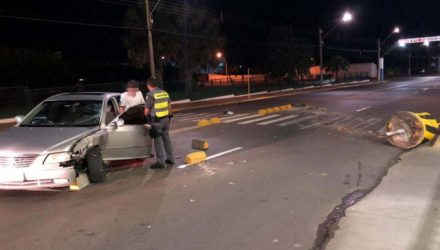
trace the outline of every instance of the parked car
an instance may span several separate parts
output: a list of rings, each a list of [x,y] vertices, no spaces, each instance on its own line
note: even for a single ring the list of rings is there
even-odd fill
[[[136,159],[147,158],[151,156],[152,139],[148,136],[143,136],[145,120],[142,106],[134,107],[119,115],[118,99],[121,94],[111,93],[66,93],[50,97],[38,105],[26,117],[16,116],[17,125],[0,134],[0,189],[31,189],[67,187],[73,182],[80,173],[87,173],[91,182],[96,183],[106,181],[106,162],[117,160]]]

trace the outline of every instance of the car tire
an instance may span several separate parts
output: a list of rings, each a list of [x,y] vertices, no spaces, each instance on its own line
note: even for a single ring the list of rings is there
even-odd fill
[[[88,176],[91,183],[101,183],[105,181],[106,179],[106,172],[105,165],[103,161],[102,156],[100,149],[96,147],[88,153],[86,159],[88,172]]]

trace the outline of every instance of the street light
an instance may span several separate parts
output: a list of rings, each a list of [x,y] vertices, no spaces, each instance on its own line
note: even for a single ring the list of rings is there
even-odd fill
[[[320,63],[320,84],[322,87],[323,83],[323,52],[324,38],[330,34],[336,27],[342,23],[347,23],[353,20],[353,15],[349,12],[345,12],[340,21],[335,24],[328,32],[324,34],[323,31],[322,27],[319,27],[319,43]]]
[[[349,12],[345,12],[347,13],[344,13],[342,20],[343,22],[347,22],[352,21],[353,17],[353,15]]]
[[[229,79],[229,74],[227,60],[228,59],[224,58],[225,67],[225,71],[228,81]],[[217,58],[219,59],[223,58],[223,53],[221,52],[217,52],[216,55]]]
[[[381,42],[380,37],[378,40],[378,55],[377,74],[377,78],[378,82],[380,82],[384,80],[384,60],[382,56],[381,58],[381,48],[385,43],[392,35],[400,33],[400,29],[399,27],[395,27],[391,33]],[[403,46],[400,44],[399,42],[399,46]],[[403,45],[404,47],[404,44]]]

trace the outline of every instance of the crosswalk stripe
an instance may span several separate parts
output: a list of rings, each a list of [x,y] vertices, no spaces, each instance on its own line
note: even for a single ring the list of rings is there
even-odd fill
[[[324,124],[322,123],[324,122],[320,121],[309,125],[303,126],[299,129],[303,130],[315,127]]]
[[[209,115],[209,113],[199,113],[201,114],[197,114],[183,117],[176,118],[180,121],[186,121],[194,119],[198,117],[205,117]],[[212,115],[214,115],[213,113]]]
[[[190,115],[195,115],[195,113],[179,113],[172,115],[177,118],[180,117],[182,117]]]
[[[227,121],[231,119],[239,118],[240,117],[247,116],[250,114],[236,114],[238,115],[233,115],[222,118],[220,119],[223,121]]]
[[[288,115],[290,116],[283,117],[276,119],[260,123],[256,124],[259,125],[267,125],[283,121],[298,117],[298,115]]]
[[[231,119],[223,122],[227,123],[230,123],[244,120],[249,119],[255,118],[257,117],[261,117],[261,115],[257,114],[255,115],[249,115],[247,116],[234,119]]]
[[[266,116],[259,118],[255,119],[242,122],[238,123],[241,125],[243,125],[259,122],[265,120],[267,120],[273,118],[279,117],[281,115],[268,115],[270,116]]]
[[[283,126],[283,127],[299,123],[305,121],[313,119],[319,117],[315,115],[312,116],[308,116],[292,121],[280,124],[277,126]]]

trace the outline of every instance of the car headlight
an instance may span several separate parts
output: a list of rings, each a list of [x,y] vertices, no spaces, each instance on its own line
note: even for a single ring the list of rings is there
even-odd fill
[[[44,164],[52,164],[63,163],[67,162],[71,160],[71,156],[69,153],[65,152],[61,153],[59,153],[49,154],[46,158],[44,162]]]

